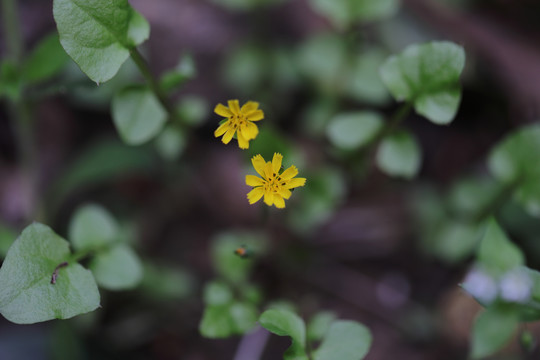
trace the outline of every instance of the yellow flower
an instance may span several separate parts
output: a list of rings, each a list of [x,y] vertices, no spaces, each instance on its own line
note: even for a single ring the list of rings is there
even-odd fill
[[[255,139],[259,131],[257,125],[252,122],[264,119],[264,115],[262,110],[258,109],[259,104],[257,102],[249,101],[240,108],[238,100],[228,100],[228,107],[221,104],[217,105],[214,110],[215,113],[228,119],[214,131],[215,138],[223,135],[222,142],[227,145],[231,140],[236,132],[239,147],[243,149],[249,149],[249,141]]]
[[[284,199],[289,199],[291,195],[291,189],[305,185],[306,178],[294,178],[298,173],[297,168],[293,165],[288,168],[280,174],[283,156],[278,153],[274,153],[272,162],[265,162],[264,158],[260,155],[254,156],[251,161],[255,169],[262,179],[254,175],[246,175],[246,185],[254,187],[247,195],[250,205],[258,201],[264,196],[264,202],[269,206],[275,205],[278,208],[285,208],[285,203]]]

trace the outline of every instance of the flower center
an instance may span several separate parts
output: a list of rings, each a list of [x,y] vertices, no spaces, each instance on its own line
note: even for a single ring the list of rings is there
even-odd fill
[[[235,129],[239,128],[247,123],[247,121],[245,115],[241,114],[234,114],[230,119],[232,123],[232,125]]]
[[[273,173],[266,181],[264,185],[264,189],[269,192],[278,193],[282,186],[285,186],[285,182],[281,180],[281,176],[277,173]]]

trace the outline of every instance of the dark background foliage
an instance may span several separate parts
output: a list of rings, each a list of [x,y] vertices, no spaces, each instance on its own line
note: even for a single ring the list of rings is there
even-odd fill
[[[511,130],[536,121],[540,113],[540,5],[537,1],[403,0],[398,14],[387,19],[340,30],[311,8],[306,0],[292,0],[242,11],[233,10],[216,1],[188,0],[135,0],[130,3],[150,21],[152,31],[144,50],[155,75],[175,66],[180,55],[190,52],[196,62],[197,76],[173,96],[180,101],[187,96],[198,96],[208,103],[200,124],[192,129],[182,155],[174,161],[164,160],[151,145],[128,149],[117,158],[99,157],[97,163],[110,162],[113,171],[99,171],[92,180],[66,180],[74,165],[89,148],[120,145],[108,110],[112,84],[102,84],[98,90],[72,66],[48,86],[29,90],[34,110],[35,173],[39,191],[34,195],[28,192],[27,179],[18,169],[20,156],[6,101],[0,102],[0,221],[18,231],[32,220],[37,197],[44,207],[43,220],[63,236],[74,208],[86,202],[100,203],[133,228],[140,256],[157,264],[184,268],[185,289],[164,300],[152,295],[160,275],[133,291],[116,293],[101,291],[103,307],[94,313],[70,320],[23,326],[0,320],[0,359],[233,359],[241,337],[220,340],[204,339],[197,330],[203,309],[201,298],[202,284],[215,276],[210,257],[212,239],[221,231],[244,230],[266,233],[270,250],[258,259],[252,280],[262,288],[266,299],[290,299],[305,318],[322,309],[335,311],[341,318],[359,320],[371,329],[375,341],[367,359],[466,359],[471,323],[481,307],[457,286],[467,270],[469,257],[452,262],[421,247],[422,234],[412,206],[415,195],[431,189],[443,193],[466,174],[485,174],[485,158],[492,146]],[[328,100],[341,110],[373,109],[373,102],[324,91],[295,66],[276,66],[272,58],[282,50],[286,64],[308,39],[327,31],[361,46],[379,49],[387,54],[398,53],[408,44],[433,39],[448,39],[465,46],[468,64],[462,77],[463,97],[459,112],[451,126],[436,126],[412,112],[402,124],[418,137],[424,158],[418,179],[411,181],[391,179],[374,167],[369,156],[361,161],[353,154],[344,155],[334,149],[325,136],[325,104]],[[272,152],[275,147],[299,162],[300,175],[308,178],[308,187],[296,190],[285,211],[267,211],[262,203],[250,207],[245,198],[244,176],[253,150],[244,154],[232,143],[226,147],[212,136],[220,117],[211,113],[214,104],[233,98],[260,101],[267,117],[260,125],[276,131],[260,140],[260,151]],[[55,29],[51,1],[21,0],[19,6],[26,50]],[[538,234],[536,222],[522,213],[524,226],[509,228],[510,235],[525,249],[529,266],[539,265],[540,249],[526,233]],[[285,338],[270,337],[264,359],[278,359],[289,343]],[[497,359],[527,359],[513,342]],[[120,84],[139,79],[129,63],[123,66]],[[384,114],[391,114],[398,106],[391,101],[383,101],[374,107]],[[319,116],[323,125],[314,130],[312,124]],[[0,56],[6,52],[5,43],[0,39]]]

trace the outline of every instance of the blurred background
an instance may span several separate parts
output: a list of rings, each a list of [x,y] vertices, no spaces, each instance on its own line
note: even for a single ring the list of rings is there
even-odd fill
[[[511,130],[539,119],[540,103],[540,2],[532,0],[381,0],[356,16],[334,8],[329,0],[131,0],[131,4],[151,22],[151,37],[141,48],[155,74],[162,74],[187,58],[193,62],[197,74],[172,96],[185,124],[183,132],[136,147],[122,144],[109,114],[112,93],[130,83],[143,81],[137,69],[129,59],[114,79],[97,87],[66,57],[62,71],[52,79],[26,90],[33,109],[33,161],[30,172],[21,171],[21,153],[7,98],[0,99],[0,253],[3,257],[21,229],[35,220],[46,223],[65,238],[72,212],[89,201],[104,206],[116,217],[145,264],[144,280],[135,290],[120,292],[101,291],[102,309],[69,320],[22,326],[0,319],[0,359],[234,359],[240,353],[241,335],[219,340],[202,338],[198,329],[204,306],[201,295],[204,284],[217,275],[212,255],[222,236],[258,239],[264,244],[254,255],[250,281],[257,286],[265,302],[289,301],[305,319],[322,310],[332,311],[340,318],[360,321],[372,330],[374,341],[367,359],[467,359],[471,323],[481,307],[458,286],[469,268],[474,243],[468,229],[445,220],[464,213],[482,190],[491,186],[484,161],[492,146]],[[388,177],[374,165],[372,151],[358,148],[343,134],[335,135],[340,114],[368,110],[388,119],[398,107],[378,77],[378,68],[389,55],[401,52],[407,45],[433,40],[451,40],[466,48],[467,66],[461,78],[463,94],[459,112],[450,126],[437,126],[412,112],[401,125],[415,134],[422,151],[422,166],[415,180]],[[275,151],[284,154],[284,166],[296,165],[308,183],[295,191],[285,210],[269,209],[262,202],[249,206],[244,176],[251,171],[250,157],[260,152],[268,161]],[[243,152],[232,141],[227,147],[212,135],[221,118],[212,112],[215,105],[233,99],[258,101],[265,113],[258,138]],[[514,240],[525,250],[529,267],[540,266],[539,223],[510,202],[501,209],[498,217]],[[52,14],[52,1],[20,0],[18,4],[26,52],[56,30]],[[273,336],[267,339],[263,360],[280,359],[290,340]],[[515,341],[492,359],[534,359],[540,354],[524,355]],[[5,33],[0,34],[0,58],[6,57]]]

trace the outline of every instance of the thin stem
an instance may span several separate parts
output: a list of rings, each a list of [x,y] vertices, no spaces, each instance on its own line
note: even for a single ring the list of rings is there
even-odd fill
[[[502,183],[497,190],[490,200],[473,216],[471,220],[476,223],[480,222],[484,220],[498,211],[500,207],[504,204],[513,193],[516,188],[521,182],[521,178],[518,177],[514,180],[506,183]]]
[[[174,109],[172,105],[166,95],[162,90],[153,74],[152,73],[148,64],[145,59],[136,47],[130,49],[130,53],[131,57],[141,72],[143,76],[147,82],[150,88],[157,98],[162,105],[168,113],[171,119],[177,122],[178,118]]]
[[[395,112],[390,119],[377,135],[372,142],[376,144],[382,140],[388,135],[392,133],[395,129],[407,116],[412,108],[412,104],[410,102],[406,102],[399,107]]]
[[[357,176],[365,178],[373,165],[372,160],[378,145],[385,137],[392,133],[407,116],[412,108],[412,103],[404,103],[397,109],[391,117],[373,138],[365,144],[361,151],[354,153],[350,160],[355,167],[359,164],[364,164]]]
[[[81,250],[77,251],[70,256],[68,260],[68,263],[77,263],[89,257],[103,252],[106,251],[111,248],[118,243],[116,242],[110,242],[112,243],[108,243]]]

